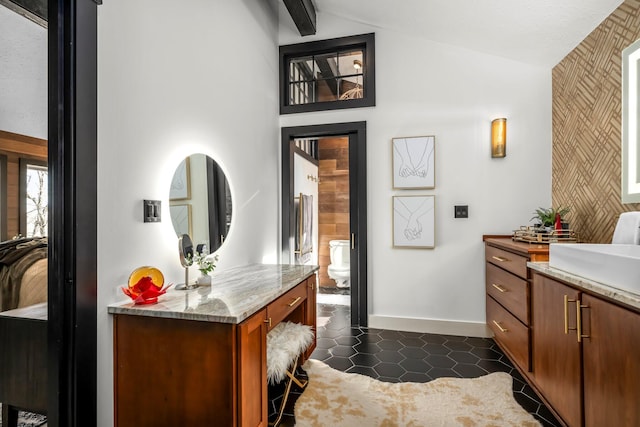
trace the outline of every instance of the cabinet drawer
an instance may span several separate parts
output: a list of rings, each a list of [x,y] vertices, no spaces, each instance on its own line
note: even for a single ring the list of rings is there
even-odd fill
[[[518,364],[524,371],[530,371],[530,348],[529,329],[524,325],[515,317],[489,296],[487,296],[486,308],[487,314],[487,323],[494,333],[495,339],[508,354],[514,363]]]
[[[498,266],[524,279],[527,279],[527,266],[528,258],[491,246],[486,245],[485,255],[486,261]]]
[[[271,303],[267,307],[267,317],[270,321],[269,330],[276,326],[280,322],[284,319],[299,306],[307,300],[307,282],[303,281],[295,287]]]
[[[530,325],[529,298],[529,283],[525,280],[506,271],[501,269],[490,263],[486,263],[486,287],[487,293],[526,325]]]

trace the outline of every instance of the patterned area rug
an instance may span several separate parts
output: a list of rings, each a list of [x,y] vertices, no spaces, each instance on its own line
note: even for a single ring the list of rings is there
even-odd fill
[[[27,412],[19,411],[18,416],[18,427],[35,427],[46,426],[46,416]],[[1,417],[2,411],[1,412],[2,406],[0,403],[0,427],[4,426],[3,425]]]
[[[425,383],[386,383],[362,375],[339,372],[320,361],[310,359],[303,366],[309,377],[309,384],[295,404],[294,413],[297,427],[330,427],[377,426],[381,427],[456,426],[496,426],[540,427],[540,423],[516,402],[512,394],[512,379],[509,374],[498,372],[474,379],[441,378]]]

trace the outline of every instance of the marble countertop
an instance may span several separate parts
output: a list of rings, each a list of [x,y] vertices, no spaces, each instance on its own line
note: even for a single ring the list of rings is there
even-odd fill
[[[319,266],[253,264],[216,272],[212,276],[212,285],[199,287],[189,291],[170,289],[158,298],[158,303],[150,305],[136,305],[129,299],[108,306],[108,313],[143,316],[238,324],[313,274],[318,270]]]
[[[47,321],[48,315],[48,306],[47,302],[43,302],[29,306],[0,312],[0,316],[26,319]]]
[[[549,267],[549,264],[545,262],[530,262],[526,265],[533,270],[540,272],[565,282],[576,286],[619,302],[628,306],[640,309],[640,295],[636,294],[613,287],[578,276],[569,273],[555,268]]]

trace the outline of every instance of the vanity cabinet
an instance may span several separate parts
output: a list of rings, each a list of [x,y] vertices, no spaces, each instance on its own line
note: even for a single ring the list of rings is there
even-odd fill
[[[307,279],[307,302],[306,307],[307,307],[305,324],[310,325],[316,325],[317,313],[317,302],[318,276],[312,276]],[[304,359],[309,359],[316,347],[316,340],[314,340],[306,351]],[[315,327],[313,332],[316,333]]]
[[[530,285],[531,273],[527,266],[528,261],[548,261],[548,245],[535,245],[519,242],[515,242],[509,237],[485,237],[486,299],[487,324],[494,334],[494,339],[515,365],[523,372],[531,372],[530,301]]]
[[[624,306],[552,278],[535,273],[532,290],[533,372],[532,380],[545,399],[569,426],[635,426],[640,425],[640,342],[640,310]]]
[[[284,320],[308,324],[315,330],[316,324],[315,313],[316,267],[290,266],[255,266],[228,272],[229,279],[225,284],[224,276],[217,276],[218,297],[207,297],[203,300],[198,291],[168,292],[157,305],[137,306],[130,303],[109,305],[109,310],[114,316],[114,425],[118,427],[181,425],[215,425],[235,427],[266,427],[268,423],[268,406],[266,365],[267,355],[266,347],[268,331]],[[300,359],[301,364],[306,359],[306,353]]]
[[[562,419],[570,426],[582,426],[582,404],[580,388],[581,374],[581,358],[580,345],[576,336],[576,309],[575,302],[581,298],[578,291],[544,276],[534,274],[532,298],[533,316],[532,338],[534,346],[533,351],[534,383]]]

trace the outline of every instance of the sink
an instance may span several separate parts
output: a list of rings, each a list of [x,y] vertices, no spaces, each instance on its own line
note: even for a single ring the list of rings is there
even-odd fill
[[[640,245],[602,244],[550,244],[549,253],[549,266],[578,276],[636,294],[640,294]]]

